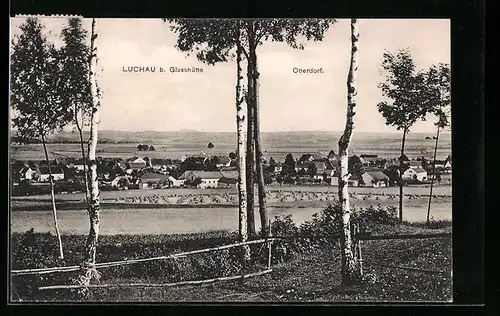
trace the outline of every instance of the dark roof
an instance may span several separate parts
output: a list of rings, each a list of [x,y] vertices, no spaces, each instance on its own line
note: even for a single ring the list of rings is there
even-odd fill
[[[236,184],[238,183],[238,179],[222,177],[222,178],[219,179],[219,183]]]
[[[132,162],[138,159],[140,159],[144,160],[145,159],[135,156],[133,157],[132,157],[128,159],[127,158],[127,162]]]
[[[375,180],[380,181],[386,180],[389,179],[387,175],[386,175],[381,171],[366,171],[368,172],[364,172],[367,174]]]
[[[128,165],[131,169],[139,169],[144,167],[147,165],[144,163],[137,163],[129,162]]]
[[[238,179],[239,175],[239,172],[237,171],[222,171],[220,172],[223,178],[225,178]]]
[[[156,173],[148,172],[146,173],[140,177],[141,181],[145,182],[146,181],[161,181],[166,179],[170,176]]]
[[[168,165],[172,164],[172,160],[170,159],[163,159],[153,158],[150,160],[152,165]]]
[[[61,167],[51,166],[51,174],[62,174],[64,173]],[[49,171],[47,166],[40,166],[39,168],[40,174],[49,174]]]
[[[200,156],[190,156],[192,157],[187,157],[185,160],[185,162],[192,162],[199,163],[203,164],[207,158],[208,157]]]
[[[207,179],[219,179],[223,176],[222,175],[219,171],[193,171],[194,174],[196,178]]]

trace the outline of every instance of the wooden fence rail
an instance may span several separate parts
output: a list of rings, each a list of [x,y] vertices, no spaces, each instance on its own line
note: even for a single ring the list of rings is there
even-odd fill
[[[90,288],[99,288],[122,287],[147,287],[151,288],[158,287],[170,287],[186,285],[194,285],[211,283],[219,281],[224,281],[250,278],[251,277],[263,275],[272,272],[272,269],[269,269],[261,271],[242,275],[229,276],[202,280],[184,281],[172,283],[159,284],[143,283],[112,284],[100,284],[80,285],[76,284],[66,285],[61,285],[45,286],[37,288],[40,290],[50,290],[67,289]]]
[[[271,239],[259,239],[250,241],[203,249],[173,254],[171,255],[147,258],[139,259],[135,259],[119,261],[100,263],[95,264],[95,268],[104,268],[138,263],[150,261],[172,259],[183,257],[190,255],[209,252],[214,251],[228,249],[245,245],[256,244],[263,243]],[[68,267],[61,267],[45,268],[35,269],[17,270],[13,270],[10,272],[14,275],[43,274],[59,272],[69,272],[81,270],[82,266],[70,266]]]
[[[163,256],[149,258],[135,259],[102,263],[97,263],[94,268],[106,268],[139,263],[158,260],[163,260],[180,258],[189,255],[233,248],[246,245],[263,243],[281,240],[289,240],[305,238],[313,239],[320,238],[336,239],[340,238],[340,234],[332,234],[334,235],[316,236],[275,236],[265,239],[260,239],[209,248],[190,251]],[[420,239],[427,238],[450,237],[452,232],[444,232],[446,233],[424,234],[387,235],[369,235],[361,234],[354,236],[359,240],[378,240],[401,239]],[[35,275],[62,272],[74,272],[83,268],[80,266],[68,266],[66,267],[57,267],[33,269],[15,270],[11,270],[11,275]]]

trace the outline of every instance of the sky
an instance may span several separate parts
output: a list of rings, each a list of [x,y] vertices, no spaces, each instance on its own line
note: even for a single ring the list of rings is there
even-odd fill
[[[99,84],[103,92],[100,111],[100,130],[146,131],[175,131],[186,129],[208,132],[234,132],[236,128],[235,90],[236,68],[235,61],[209,66],[198,61],[195,56],[188,56],[176,48],[177,35],[170,30],[169,24],[159,19],[110,19],[97,19],[99,68],[98,73]],[[260,111],[262,132],[291,131],[340,131],[344,128],[347,103],[347,90],[346,83],[350,60],[350,19],[339,19],[337,23],[328,30],[322,42],[306,42],[304,50],[295,50],[283,43],[266,42],[257,50],[260,73]],[[392,52],[405,48],[410,50],[418,69],[426,69],[434,63],[451,63],[451,48],[450,19],[360,19],[357,24],[360,33],[357,81],[357,102],[355,122],[355,132],[398,132],[395,127],[385,125],[385,120],[377,109],[377,103],[384,100],[377,84],[385,79],[381,66],[382,57],[385,50]],[[41,18],[51,41],[61,46],[60,31],[67,23],[66,18],[49,18]],[[434,118],[430,117],[424,122],[417,122],[411,132],[435,132]],[[171,67],[196,67],[204,69],[202,73],[172,73],[167,70]],[[123,72],[130,66],[156,67],[154,73]],[[26,17],[13,17],[11,21],[11,37],[19,33],[18,27]],[[322,68],[323,73],[307,74],[294,73],[294,68]],[[90,31],[91,19],[84,19],[84,26]],[[159,67],[163,67],[166,71],[160,74]]]

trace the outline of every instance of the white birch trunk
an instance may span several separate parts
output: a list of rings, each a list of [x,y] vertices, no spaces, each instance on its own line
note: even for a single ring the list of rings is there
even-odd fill
[[[90,227],[85,249],[85,253],[84,264],[86,268],[92,268],[95,264],[96,250],[99,231],[99,215],[100,211],[99,192],[97,173],[96,153],[98,137],[99,111],[99,100],[96,77],[97,65],[97,50],[95,46],[96,33],[95,29],[96,22],[94,18],[92,21],[91,42],[90,73],[91,90],[93,106],[92,109],[88,155],[89,161],[90,184],[89,213]],[[89,284],[91,279],[91,274],[87,273],[87,277],[84,283]]]
[[[341,207],[342,217],[341,247],[342,265],[342,285],[356,284],[360,276],[357,266],[353,251],[351,229],[351,214],[348,190],[348,182],[350,175],[348,171],[348,148],[351,140],[354,127],[355,110],[356,102],[356,76],[358,65],[358,44],[359,36],[357,26],[357,19],[351,19],[351,59],[349,72],[347,82],[348,95],[347,96],[347,108],[346,123],[344,131],[338,142],[339,150],[339,169],[340,169],[338,185],[339,202]]]
[[[241,64],[242,57],[241,36],[241,32],[239,28],[239,36],[237,46],[237,71],[236,94],[236,103],[237,141],[238,173],[238,184],[239,212],[239,226],[240,242],[246,242],[248,238],[247,225],[247,208],[246,171],[245,146],[244,124],[245,118],[245,112],[242,106],[244,99],[242,93],[241,81],[243,80]],[[243,263],[250,259],[250,250],[248,246],[243,246],[242,255],[242,261]]]
[[[256,45],[253,45],[250,53],[253,69],[253,90],[254,122],[254,128],[255,154],[256,158],[255,158],[258,188],[258,193],[259,211],[261,224],[262,234],[264,237],[268,237],[270,233],[269,221],[268,217],[263,168],[262,163],[262,148],[260,140],[260,126],[259,93],[259,74],[256,51]]]
[[[58,222],[56,205],[55,198],[54,186],[55,186],[53,181],[52,172],[48,155],[48,150],[47,152],[45,137],[42,137],[42,140],[44,152],[47,163],[48,171],[49,175],[49,179],[51,194],[51,200],[53,215],[54,224],[56,236],[58,240],[59,251],[59,255],[60,259],[64,259],[64,255],[62,241],[59,228]]]

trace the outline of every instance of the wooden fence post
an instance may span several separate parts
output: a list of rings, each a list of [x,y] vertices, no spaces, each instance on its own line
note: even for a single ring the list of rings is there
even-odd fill
[[[269,270],[271,266],[272,256],[272,240],[268,240],[267,244],[268,246],[268,254],[267,269]],[[272,236],[271,221],[271,220],[269,220],[269,238],[273,237]]]
[[[358,272],[361,278],[363,275],[363,263],[361,251],[361,240],[359,239],[360,231],[359,227],[359,223],[355,223],[354,226],[354,237],[355,235],[354,242],[354,249],[355,253],[354,254],[358,264]]]

